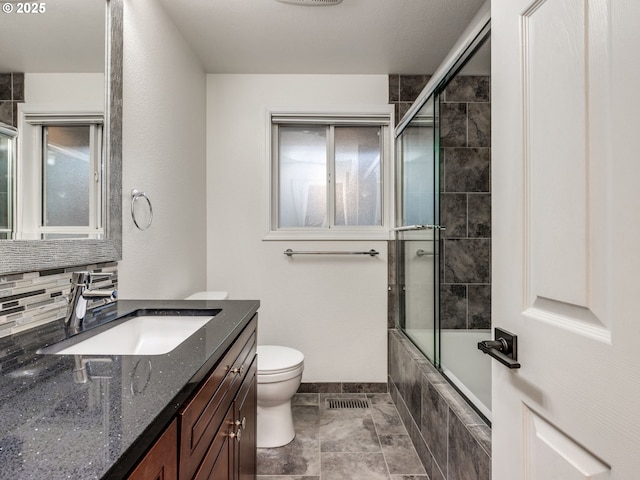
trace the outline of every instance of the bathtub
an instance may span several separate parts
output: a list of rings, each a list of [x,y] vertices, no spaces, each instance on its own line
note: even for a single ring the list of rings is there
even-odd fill
[[[489,357],[477,349],[477,343],[491,338],[491,330],[482,330],[442,329],[440,333],[440,367],[443,373],[454,385],[487,419],[491,421],[491,362]],[[434,331],[431,329],[406,329],[407,335],[425,352],[424,346],[429,346],[428,350],[432,350]]]
[[[491,338],[491,330],[452,330],[441,330],[441,369],[447,377],[474,405],[487,419],[491,421],[491,360],[489,356],[482,353],[477,347],[477,343]]]

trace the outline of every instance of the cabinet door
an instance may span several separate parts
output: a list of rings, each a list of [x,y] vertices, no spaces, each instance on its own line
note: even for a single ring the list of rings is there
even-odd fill
[[[214,439],[193,478],[195,480],[234,480],[234,451],[237,435],[237,431],[234,421],[234,413],[233,408],[230,408],[227,413],[220,428],[216,433]]]
[[[255,480],[256,476],[256,423],[257,401],[256,395],[257,391],[257,360],[255,357],[240,389],[236,402],[236,425],[241,428],[242,434],[236,446],[236,462],[237,466],[238,480]]]
[[[177,422],[174,420],[157,441],[130,475],[127,480],[177,480],[178,471],[177,466]]]
[[[180,453],[180,480],[191,480],[202,462],[204,457],[208,455],[217,430],[226,428],[223,419],[231,407],[244,375],[256,351],[256,320],[253,320],[244,330],[192,399],[179,415],[181,444]]]

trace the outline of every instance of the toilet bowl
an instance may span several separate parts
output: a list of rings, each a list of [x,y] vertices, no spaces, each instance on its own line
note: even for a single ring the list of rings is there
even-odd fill
[[[257,448],[272,448],[282,446],[291,442],[295,436],[291,407],[291,400],[300,385],[304,366],[304,355],[297,350],[288,347],[268,345],[258,345],[257,351]]]

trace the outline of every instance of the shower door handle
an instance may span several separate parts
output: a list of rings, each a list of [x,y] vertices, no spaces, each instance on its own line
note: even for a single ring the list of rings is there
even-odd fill
[[[499,328],[495,328],[495,340],[487,340],[478,342],[478,348],[484,353],[489,355],[504,365],[511,369],[515,369],[520,368],[521,364],[517,362],[517,336]]]

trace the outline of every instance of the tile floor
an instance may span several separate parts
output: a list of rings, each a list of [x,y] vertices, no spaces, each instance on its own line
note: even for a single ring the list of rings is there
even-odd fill
[[[257,480],[429,480],[389,394],[380,394],[295,394],[292,405],[296,437],[290,444],[279,448],[257,450]],[[366,398],[370,400],[371,407],[363,409],[326,409],[326,398]]]

